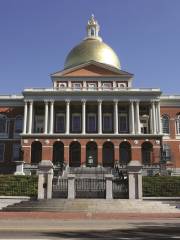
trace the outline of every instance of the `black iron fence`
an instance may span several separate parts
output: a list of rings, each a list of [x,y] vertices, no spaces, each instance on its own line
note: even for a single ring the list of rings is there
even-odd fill
[[[52,192],[52,197],[55,198],[67,198],[68,194],[68,179],[66,179],[60,178],[62,179],[55,180],[53,181]]]
[[[88,178],[80,178],[75,180],[75,186],[76,198],[105,198],[106,192],[106,182],[104,178],[98,179],[99,178],[94,179]]]
[[[113,189],[113,198],[117,199],[121,198],[122,199],[128,198],[129,189],[128,186],[128,181],[127,177],[126,179],[122,179],[116,178],[118,179],[114,179],[112,183]]]

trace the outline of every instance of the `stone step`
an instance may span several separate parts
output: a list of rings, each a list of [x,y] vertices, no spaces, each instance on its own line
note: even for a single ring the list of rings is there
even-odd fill
[[[180,213],[180,210],[171,205],[167,203],[163,203],[160,201],[147,201],[123,199],[106,200],[104,199],[77,199],[73,200],[65,199],[54,199],[50,200],[39,200],[41,201],[36,200],[24,201],[20,203],[16,203],[3,209],[3,211],[45,211],[68,212],[106,212],[123,213],[128,212],[128,213],[132,212],[132,213],[136,212],[151,213],[176,213],[176,212]]]

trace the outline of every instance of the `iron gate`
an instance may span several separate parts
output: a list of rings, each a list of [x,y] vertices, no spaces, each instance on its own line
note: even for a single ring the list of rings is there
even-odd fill
[[[128,185],[128,179],[122,179],[116,178],[118,179],[113,179],[112,185],[113,187],[113,198],[119,199],[128,198],[128,192],[129,194]]]
[[[55,198],[67,198],[68,194],[68,179],[63,179],[63,178],[61,179],[56,180],[58,181],[53,181],[52,192],[52,197]]]
[[[76,198],[105,198],[106,194],[106,182],[104,178],[97,179],[99,178],[94,179],[90,178],[80,178],[75,180],[75,186]]]

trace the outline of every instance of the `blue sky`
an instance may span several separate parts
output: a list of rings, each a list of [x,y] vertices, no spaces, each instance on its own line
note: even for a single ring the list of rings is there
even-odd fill
[[[133,87],[155,87],[160,88],[164,93],[175,94],[180,94],[180,79],[179,75],[180,65],[180,0],[92,0],[0,0],[0,84],[1,82],[0,94],[19,93],[25,88],[30,87],[51,87],[51,80],[49,76],[52,73],[63,68],[65,58],[72,47],[81,41],[85,36],[85,29],[88,19],[93,12],[100,25],[101,29],[100,34],[105,42],[109,44],[116,52],[120,58],[122,69],[135,74]]]

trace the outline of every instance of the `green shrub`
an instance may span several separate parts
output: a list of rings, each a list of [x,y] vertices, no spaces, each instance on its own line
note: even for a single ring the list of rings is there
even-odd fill
[[[174,176],[151,176],[153,177],[145,176],[147,177],[143,177],[143,196],[146,197],[180,197],[180,177]]]
[[[37,195],[37,191],[38,183],[37,185],[38,180],[37,176],[25,176],[7,175],[0,175],[0,195],[7,196],[28,196],[32,197]]]

